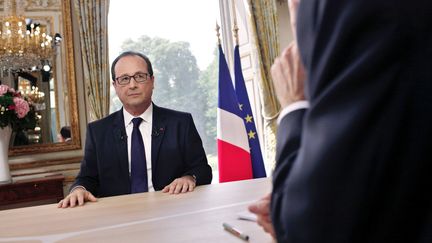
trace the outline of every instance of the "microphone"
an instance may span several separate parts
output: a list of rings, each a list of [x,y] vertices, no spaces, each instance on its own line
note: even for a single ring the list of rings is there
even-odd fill
[[[159,132],[154,128],[153,128],[151,136],[155,137],[159,136]]]
[[[121,130],[120,133],[119,139],[122,141],[126,139],[127,138],[127,134],[126,136],[125,131]]]

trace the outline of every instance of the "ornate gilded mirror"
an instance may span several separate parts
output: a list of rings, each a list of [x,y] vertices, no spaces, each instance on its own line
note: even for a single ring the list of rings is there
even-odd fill
[[[9,152],[9,156],[27,154],[42,153],[76,149],[81,148],[78,116],[76,82],[74,67],[74,56],[72,35],[71,0],[44,0],[40,1],[22,0],[0,0],[1,13],[2,17],[7,16],[11,5],[18,17],[25,20],[28,35],[27,42],[32,42],[33,27],[37,26],[39,33],[38,38],[45,38],[45,34],[50,36],[53,42],[46,45],[44,51],[51,51],[48,57],[38,60],[38,65],[31,67],[6,69],[4,63],[1,69],[0,79],[2,83],[7,84],[31,99],[36,117],[35,128],[15,131],[12,137]],[[23,56],[14,61],[22,66],[29,62],[25,57],[25,51],[31,48],[25,47]],[[4,17],[2,23],[3,28],[2,43],[6,43],[4,25]],[[69,138],[63,138],[60,134],[70,133]],[[20,41],[8,41],[18,45]],[[22,42],[26,42],[25,37]]]

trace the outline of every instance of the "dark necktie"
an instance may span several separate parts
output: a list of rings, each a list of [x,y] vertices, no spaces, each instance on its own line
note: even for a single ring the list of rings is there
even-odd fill
[[[148,192],[147,171],[145,153],[143,141],[141,133],[139,129],[139,126],[143,119],[139,117],[137,118],[132,118],[133,128],[131,139],[131,193]]]

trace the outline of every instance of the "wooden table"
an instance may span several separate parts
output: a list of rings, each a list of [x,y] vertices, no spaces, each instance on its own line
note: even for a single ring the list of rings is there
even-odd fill
[[[250,236],[249,242],[272,242],[272,238],[261,229],[256,223],[237,219],[237,213],[246,210],[247,206],[269,192],[271,187],[271,182],[269,178],[259,179],[208,185],[197,187],[194,192],[176,195],[171,195],[158,192],[152,192],[112,197],[101,198],[95,203],[88,203],[82,207],[63,209],[56,208],[56,204],[0,211],[0,242],[102,242],[106,243],[111,242],[220,242],[226,243],[233,242],[245,242],[222,229],[222,222],[231,224]]]

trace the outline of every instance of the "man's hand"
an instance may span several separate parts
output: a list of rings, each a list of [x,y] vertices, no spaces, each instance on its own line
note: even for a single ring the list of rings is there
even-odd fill
[[[297,17],[297,13],[298,7],[300,3],[300,0],[288,0],[288,5],[290,16],[291,27],[293,34],[294,39],[296,42],[297,38],[296,31]]]
[[[89,192],[83,188],[81,187],[77,187],[70,192],[68,196],[67,196],[62,200],[58,203],[58,208],[66,208],[70,206],[71,207],[75,207],[76,205],[80,206],[84,205],[84,203],[88,201],[95,202],[97,201],[97,198]]]
[[[281,105],[282,109],[294,102],[298,101],[305,100],[304,89],[304,82],[306,77],[303,65],[301,61],[296,38],[296,23],[297,11],[300,0],[289,0],[288,3],[291,19],[291,27],[293,32],[294,40],[286,49],[284,49],[280,56],[276,58],[271,68],[271,73],[277,97]]]
[[[258,201],[248,207],[249,211],[257,215],[257,223],[262,227],[263,227],[264,231],[272,235],[273,238],[275,238],[275,234],[273,226],[271,221],[270,214],[270,205],[271,195],[269,192],[269,194],[262,198]]]
[[[172,183],[163,188],[162,192],[164,193],[175,194],[184,193],[193,191],[196,186],[196,182],[194,178],[189,175],[187,175],[180,178],[175,179]]]
[[[284,108],[289,105],[297,101],[305,100],[304,89],[304,81],[306,77],[305,74],[302,62],[301,62],[297,45],[294,41],[282,52],[281,56],[277,57],[274,62],[271,68],[271,73],[277,97],[280,103],[282,108]]]

